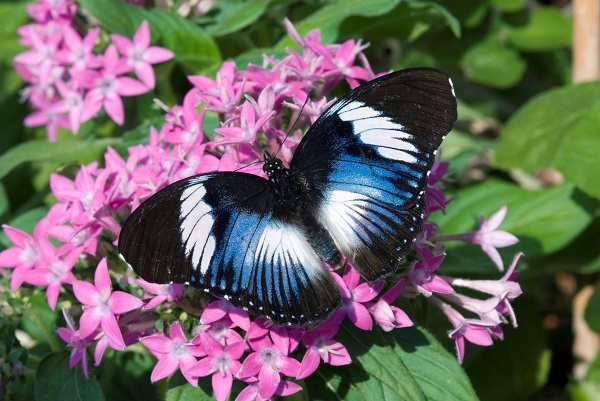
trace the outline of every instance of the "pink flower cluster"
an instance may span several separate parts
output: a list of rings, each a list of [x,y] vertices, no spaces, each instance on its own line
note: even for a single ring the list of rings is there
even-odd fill
[[[109,239],[117,238],[122,220],[145,199],[164,186],[191,175],[213,171],[230,171],[245,167],[245,171],[263,175],[260,162],[264,151],[276,152],[287,163],[307,127],[335,100],[327,96],[343,80],[352,87],[375,77],[362,51],[365,46],[352,40],[340,44],[324,45],[317,30],[301,38],[289,21],[285,23],[302,52],[291,50],[281,61],[265,55],[263,66],[251,65],[239,71],[233,63],[225,62],[214,80],[204,76],[190,76],[193,86],[181,104],[167,110],[166,122],[159,131],[151,129],[149,144],[131,147],[125,159],[111,148],[106,151],[103,169],[94,163],[82,167],[73,180],[54,174],[49,184],[58,202],[38,224],[32,236],[9,226],[3,227],[15,246],[0,253],[0,267],[12,268],[11,287],[15,292],[23,283],[47,287],[48,304],[54,309],[63,290],[65,298],[72,294],[83,308],[77,330],[70,315],[78,312],[64,313],[69,327],[59,329],[59,336],[73,348],[71,365],[81,363],[87,376],[87,348],[95,345],[95,361],[98,365],[107,346],[119,350],[140,340],[158,360],[151,377],[155,382],[179,370],[194,387],[200,377],[211,376],[215,397],[220,401],[227,399],[234,379],[247,383],[237,400],[270,399],[276,395],[289,395],[301,390],[299,385],[285,378],[302,379],[314,373],[320,364],[341,365],[351,363],[351,355],[335,337],[344,318],[363,330],[372,330],[374,323],[386,331],[413,325],[407,314],[393,303],[400,297],[424,296],[445,313],[454,329],[448,334],[456,341],[459,360],[463,358],[465,340],[481,345],[490,345],[493,337],[502,338],[501,324],[516,321],[509,302],[521,294],[515,271],[520,253],[500,280],[466,280],[439,275],[437,271],[445,256],[438,227],[429,221],[414,250],[415,261],[387,282],[366,283],[350,265],[341,276],[333,272],[343,298],[343,305],[329,320],[308,328],[279,327],[264,318],[254,319],[222,298],[216,300],[203,293],[190,291],[189,297],[183,297],[183,284],[160,285],[129,279],[116,263],[109,272],[106,256],[117,253]],[[458,238],[481,245],[494,259],[496,248],[516,242],[496,229],[503,217],[502,210],[474,233]],[[436,162],[430,176],[426,196],[426,217],[448,203],[438,183],[447,170],[447,163]],[[172,311],[180,307],[200,323],[187,332]],[[76,277],[72,270],[77,262],[96,267],[92,285],[90,273]],[[105,52],[102,72],[113,65],[116,50]],[[221,122],[215,133],[203,131],[208,118]],[[459,294],[457,288],[468,288],[482,294],[481,299]],[[164,319],[164,331],[154,331],[154,319]],[[148,70],[142,66],[134,72],[145,82]],[[114,277],[124,291],[113,291],[110,274]],[[123,49],[124,39],[114,39],[116,47]],[[49,242],[50,237],[62,243],[57,249]],[[294,132],[286,136],[295,121]]]
[[[95,28],[82,37],[73,26],[73,17],[76,11],[74,0],[42,0],[28,6],[27,11],[35,22],[19,28],[18,32],[22,36],[21,44],[31,49],[14,57],[15,68],[28,85],[22,92],[23,100],[28,100],[35,110],[25,118],[24,124],[29,127],[46,126],[48,138],[52,141],[56,139],[58,127],[77,133],[81,124],[93,118],[103,109],[110,118],[120,125],[124,122],[124,111],[121,96],[136,96],[147,92],[155,87],[155,79],[151,65],[169,60],[174,56],[171,51],[158,47],[150,46],[150,30],[146,21],[141,25],[132,40],[117,34],[109,35],[112,41],[103,53],[94,50],[101,29]],[[138,80],[126,75],[135,72]]]

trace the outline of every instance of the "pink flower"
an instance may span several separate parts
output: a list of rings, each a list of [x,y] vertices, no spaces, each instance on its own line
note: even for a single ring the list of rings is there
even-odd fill
[[[77,133],[81,124],[87,120],[83,118],[84,114],[88,120],[91,116],[86,109],[91,106],[89,99],[84,100],[82,93],[83,93],[82,89],[77,88],[77,89],[71,87],[64,82],[60,80],[56,82],[56,87],[62,98],[48,107],[48,112],[58,114],[56,115],[68,114],[69,127],[73,133]]]
[[[216,341],[217,341],[223,345],[231,344],[236,342],[243,341],[242,337],[235,329],[238,325],[232,321],[230,317],[226,315],[220,319],[209,324],[203,324],[197,327],[197,332],[206,332]]]
[[[202,314],[200,321],[203,324],[211,324],[227,316],[238,326],[247,331],[250,326],[250,320],[247,312],[234,306],[227,299],[220,299],[210,303],[205,309]]]
[[[195,345],[188,341],[178,321],[174,322],[171,326],[169,331],[170,337],[167,337],[162,334],[157,334],[141,338],[140,340],[159,360],[153,370],[151,377],[152,382],[160,380],[168,376],[174,372],[179,368],[183,375],[190,384],[197,387],[197,379],[188,374],[189,369],[197,362],[196,357],[201,357],[207,355],[201,347]]]
[[[156,295],[154,297],[148,294],[145,294],[145,298],[150,300],[144,305],[144,309],[149,310],[161,304],[166,301],[171,302],[180,298],[185,287],[185,284],[156,284],[147,282],[142,279],[138,279],[137,281],[140,286],[149,292]]]
[[[74,292],[77,299],[84,305],[85,309],[80,320],[80,331],[83,337],[91,335],[99,325],[107,336],[111,346],[118,350],[124,349],[125,345],[122,334],[115,316],[143,307],[143,302],[132,295],[121,291],[112,292],[112,285],[108,271],[106,259],[104,258],[98,265],[95,272],[94,285],[85,281],[76,281],[73,285]]]
[[[155,84],[154,72],[151,64],[155,64],[164,62],[174,57],[174,53],[167,49],[150,45],[150,29],[147,21],[144,20],[134,35],[133,40],[117,34],[110,34],[112,41],[119,51],[125,58],[128,66],[134,70],[137,77],[149,88],[154,88]]]
[[[85,99],[86,102],[90,102],[91,105],[82,116],[83,120],[88,119],[97,114],[99,110],[103,107],[110,118],[114,120],[117,124],[122,125],[124,121],[124,111],[121,96],[135,96],[148,92],[150,88],[137,80],[127,77],[119,76],[127,72],[128,66],[118,56],[115,45],[110,45],[106,50],[102,59],[102,68],[99,72],[89,71],[75,73],[75,77],[81,80],[85,88],[89,89]]]
[[[51,70],[56,64],[54,57],[57,51],[62,38],[62,31],[55,31],[53,35],[46,38],[42,37],[40,32],[36,30],[30,30],[28,36],[32,49],[19,54],[15,58],[15,63],[19,63],[25,65],[36,68],[38,72],[39,81],[43,85],[47,85],[50,77]]]
[[[241,368],[236,376],[245,381],[253,377],[257,377],[258,394],[264,399],[268,399],[274,395],[281,381],[280,374],[294,377],[298,375],[299,365],[298,361],[287,356],[287,347],[278,341],[273,343],[267,335],[262,340],[250,342],[251,347],[255,352],[251,353],[244,361]]]
[[[88,338],[81,336],[80,331],[75,329],[75,326],[66,309],[61,310],[69,328],[62,327],[57,329],[57,333],[61,338],[64,341],[72,348],[71,354],[69,360],[70,364],[70,368],[72,368],[81,362],[83,373],[86,378],[89,378],[89,366],[87,354],[87,347],[92,344],[92,341]]]
[[[72,4],[75,0],[40,0],[36,3],[27,5],[27,11],[37,22],[44,22],[49,19],[57,20],[61,17],[70,17],[74,12]]]
[[[23,124],[28,127],[46,126],[46,130],[49,141],[53,142],[57,139],[58,127],[69,128],[69,120],[60,112],[54,111],[52,107],[54,104],[47,100],[34,105],[39,109],[34,111],[25,117]]]
[[[99,65],[96,55],[93,53],[95,44],[100,31],[98,27],[87,33],[83,39],[71,26],[64,26],[63,31],[65,48],[61,49],[55,56],[55,59],[63,64],[72,65],[75,70],[79,70],[97,68]]]
[[[256,134],[260,129],[275,112],[275,110],[258,118],[257,121],[255,111],[250,102],[246,102],[242,105],[240,117],[240,126],[226,127],[217,128],[215,131],[225,136],[221,143],[231,143],[246,142],[251,143],[256,141]]]
[[[454,292],[453,288],[443,279],[434,273],[439,267],[445,257],[445,254],[435,255],[429,248],[423,247],[415,248],[420,254],[422,261],[415,262],[412,266],[410,272],[409,279],[411,283],[418,292],[426,296],[430,296],[433,292],[446,294]]]
[[[331,71],[330,73],[336,72],[346,78],[351,88],[356,88],[359,84],[358,80],[369,80],[374,78],[374,74],[368,68],[360,67],[354,65],[356,56],[360,54],[369,45],[363,45],[360,40],[356,42],[353,40],[348,40],[342,44],[328,47],[316,42],[312,42],[311,46],[315,52],[323,56],[326,68]]]
[[[472,289],[484,293],[492,295],[494,297],[489,301],[492,302],[495,310],[502,314],[508,314],[514,327],[516,327],[516,317],[512,308],[510,301],[515,299],[522,294],[522,290],[519,284],[515,282],[518,274],[515,270],[518,263],[523,254],[520,251],[514,258],[504,276],[499,280],[476,280],[456,278],[444,278],[452,285]]]
[[[462,363],[464,355],[464,340],[466,339],[470,342],[482,346],[490,346],[493,342],[489,330],[497,325],[493,323],[474,319],[468,319],[464,317],[457,311],[449,305],[432,296],[430,300],[434,305],[438,306],[450,321],[454,327],[453,331],[449,332],[449,337],[455,340],[459,363]]]
[[[235,63],[231,62],[225,62],[217,73],[215,80],[204,76],[188,76],[189,81],[197,87],[191,91],[200,99],[208,103],[210,110],[221,113],[231,113],[235,111],[244,93],[244,87],[236,81],[236,70]]]
[[[440,241],[451,240],[459,240],[475,244],[480,245],[482,249],[492,260],[496,265],[500,271],[504,270],[503,263],[500,255],[496,248],[508,247],[515,244],[519,241],[517,237],[505,231],[497,230],[506,215],[507,207],[503,206],[487,220],[482,216],[478,230],[462,234],[443,236],[436,238]]]
[[[363,330],[371,330],[373,325],[371,315],[366,306],[362,303],[367,303],[377,296],[385,284],[384,281],[380,281],[375,284],[371,284],[366,282],[359,284],[361,280],[360,276],[352,266],[349,264],[345,271],[342,279],[337,274],[333,275],[337,282],[342,295],[343,306],[333,315],[347,315],[351,322]]]
[[[60,290],[63,284],[72,284],[77,280],[71,271],[80,255],[81,250],[76,249],[69,252],[65,255],[60,255],[54,247],[48,242],[41,243],[43,267],[39,267],[28,271],[24,274],[24,281],[30,284],[38,286],[47,286],[46,293],[49,306],[54,309],[57,302]]]
[[[251,385],[250,383],[244,390],[242,390],[236,399],[236,401],[261,401],[272,400],[271,396],[267,399],[261,396],[260,393],[259,382],[255,379],[250,381]],[[285,380],[279,381],[279,383],[273,395],[274,396],[286,397],[296,393],[302,389],[301,386],[293,382]]]
[[[314,329],[303,333],[303,341],[307,349],[301,363],[297,378],[302,379],[308,377],[317,369],[321,359],[326,363],[335,366],[350,364],[352,361],[347,349],[339,342],[333,339],[339,327],[339,322],[334,321],[334,318],[322,323]]]
[[[199,341],[204,351],[208,356],[195,363],[186,373],[193,377],[204,377],[212,374],[212,387],[217,401],[225,401],[231,390],[233,379],[241,367],[241,363],[237,360],[243,355],[246,345],[244,341],[237,342],[224,346],[205,333],[199,334]]]
[[[48,226],[48,220],[44,219],[35,226],[33,237],[22,231],[7,225],[1,225],[8,238],[17,246],[0,252],[0,268],[14,268],[11,278],[11,291],[17,291],[23,282],[24,278],[23,274],[33,268],[40,260],[42,252],[40,246],[42,241],[47,241],[47,236],[45,232]]]
[[[384,331],[388,332],[395,328],[405,327],[409,327],[414,324],[404,311],[392,304],[402,292],[405,283],[405,279],[402,279],[387,292],[369,309],[375,321]]]
[[[264,318],[257,318],[250,326],[247,330],[246,337],[248,343],[251,344],[255,343],[259,346],[267,341],[268,343],[270,337],[287,356],[291,353],[299,346],[302,336],[301,330],[287,327],[285,326],[276,326],[271,320]]]

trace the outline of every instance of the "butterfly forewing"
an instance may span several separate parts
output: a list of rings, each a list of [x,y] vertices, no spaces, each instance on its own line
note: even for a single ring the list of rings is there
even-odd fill
[[[124,258],[143,279],[157,283],[187,283],[228,299],[236,306],[245,308],[255,315],[267,317],[279,324],[304,325],[322,320],[330,315],[340,303],[340,296],[335,282],[326,267],[309,244],[305,228],[292,220],[284,221],[273,216],[274,200],[268,181],[256,176],[242,173],[213,173],[194,177],[180,181],[160,191],[135,210],[122,228],[119,243],[119,249]]]
[[[400,257],[409,252],[414,241],[422,230],[422,195],[439,145],[456,120],[456,102],[451,81],[445,74],[433,69],[412,69],[389,74],[360,86],[339,100],[314,123],[298,147],[290,166],[292,173],[307,181],[310,193],[318,206],[317,217],[329,231],[337,246],[366,280],[373,281],[393,273]]]

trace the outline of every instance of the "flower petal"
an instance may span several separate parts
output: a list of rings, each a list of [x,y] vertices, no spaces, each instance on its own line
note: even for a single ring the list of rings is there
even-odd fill
[[[111,306],[110,308],[111,312],[117,315],[121,314],[137,309],[141,308],[143,305],[143,301],[130,294],[120,291],[116,291],[111,294]]]
[[[93,307],[97,305],[97,301],[99,297],[99,292],[97,288],[89,282],[81,280],[78,280],[73,283],[73,287],[74,293],[77,299],[84,305]]]
[[[318,353],[311,348],[308,349],[303,358],[296,378],[301,379],[305,378],[311,375],[318,368],[320,361],[320,357]]]
[[[95,308],[85,309],[80,319],[80,330],[79,330],[81,337],[87,337],[91,335],[96,329],[100,325],[101,317],[96,313]]]
[[[165,354],[157,363],[152,372],[151,377],[151,381],[155,382],[164,378],[175,372],[179,366],[179,360],[173,357],[169,354]]]
[[[232,373],[228,370],[222,374],[218,371],[213,374],[212,379],[212,385],[214,394],[217,401],[225,401],[230,393],[233,381]]]
[[[279,373],[272,369],[267,367],[263,367],[260,371],[258,375],[258,384],[259,394],[264,400],[268,399],[274,395],[280,382],[280,377]]]
[[[106,258],[103,258],[98,265],[95,272],[94,281],[96,287],[98,292],[103,293],[107,290],[112,290],[112,284],[108,270]]]

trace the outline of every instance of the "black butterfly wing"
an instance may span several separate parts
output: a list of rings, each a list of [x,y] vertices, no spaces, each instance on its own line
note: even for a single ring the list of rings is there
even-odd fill
[[[197,176],[182,180],[160,191],[137,208],[124,224],[119,239],[119,251],[136,272],[147,281],[157,283],[187,283],[229,300],[236,306],[245,308],[253,314],[270,318],[276,323],[300,326],[326,319],[340,304],[339,290],[330,273],[309,244],[306,232],[302,225],[292,220],[277,217],[275,201],[268,181],[251,174],[222,172]]]
[[[327,229],[338,247],[366,280],[373,281],[393,273],[400,258],[411,250],[413,242],[422,230],[423,193],[437,150],[446,134],[450,131],[457,117],[456,101],[452,84],[448,76],[434,69],[420,68],[395,72],[366,83],[350,92],[329,108],[311,127],[299,145],[290,165],[293,174],[306,182],[317,209],[317,218]]]

